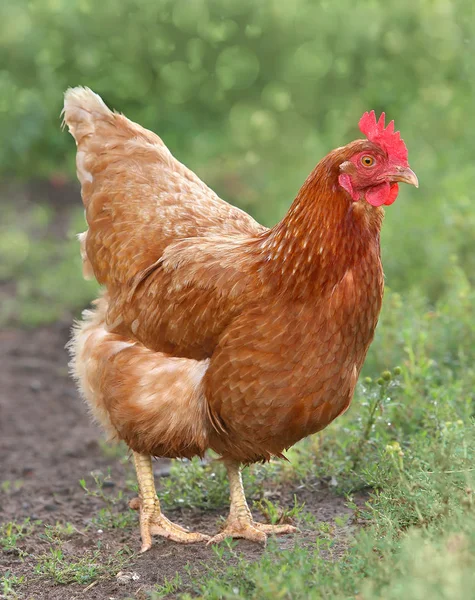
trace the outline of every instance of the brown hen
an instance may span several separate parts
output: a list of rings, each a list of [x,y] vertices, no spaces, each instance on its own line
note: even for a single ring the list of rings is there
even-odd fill
[[[85,87],[67,90],[63,117],[77,143],[77,170],[89,230],[80,236],[85,276],[95,276],[105,292],[75,329],[71,344],[73,373],[95,417],[113,437],[124,440],[133,452],[141,496],[131,504],[139,509],[143,552],[151,547],[151,535],[161,535],[185,544],[209,538],[202,534],[188,532],[162,515],[154,486],[151,457],[191,457],[212,449],[224,458],[230,479],[231,509],[224,530],[210,541],[219,541],[230,535],[265,542],[267,534],[293,532],[289,525],[263,525],[252,520],[242,487],[240,465],[279,456],[297,441],[322,429],[349,407],[359,373],[375,329],[382,302],[383,282],[379,242],[383,211],[380,206],[395,201],[399,180],[416,185],[418,180],[407,164],[407,151],[392,123],[385,129],[383,116],[377,123],[373,113],[365,113],[359,126],[368,139],[358,140],[328,154],[308,177],[283,221],[268,230],[245,213],[221,200],[193,173],[175,159],[158,136],[110,110],[98,96]]]

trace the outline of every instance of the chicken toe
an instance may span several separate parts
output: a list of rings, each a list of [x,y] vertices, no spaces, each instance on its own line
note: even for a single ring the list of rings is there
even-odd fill
[[[208,545],[223,542],[226,538],[245,539],[265,545],[267,541],[267,536],[265,532],[261,531],[251,519],[247,521],[236,520],[231,521],[227,521],[223,530],[208,541]]]
[[[135,510],[139,510],[140,516],[140,527],[142,543],[141,552],[143,553],[151,548],[153,535],[158,535],[179,543],[187,544],[200,542],[210,540],[209,536],[196,532],[190,532],[186,529],[172,522],[162,514],[154,483],[151,457],[139,454],[134,452],[134,461],[137,474],[139,489],[139,497],[130,501],[129,506]]]
[[[281,525],[263,524],[254,521],[246,500],[243,487],[240,468],[238,463],[231,461],[226,461],[226,466],[228,473],[230,485],[231,504],[229,516],[222,531],[213,537],[208,541],[208,545],[222,542],[226,537],[247,539],[259,543],[266,544],[268,534],[288,534],[296,532],[297,528],[287,524]]]

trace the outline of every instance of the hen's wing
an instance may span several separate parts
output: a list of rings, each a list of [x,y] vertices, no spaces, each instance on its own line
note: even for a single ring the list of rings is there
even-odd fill
[[[79,87],[68,90],[65,95],[64,120],[77,143],[77,172],[81,187],[89,228],[86,241],[87,256],[100,283],[114,284],[128,282],[138,273],[144,270],[160,258],[164,250],[170,243],[181,239],[214,235],[257,235],[265,229],[246,213],[222,200],[191,171],[175,159],[159,137],[123,116],[112,112],[97,94],[86,88]]]
[[[245,299],[238,294],[239,288],[250,289],[254,268],[252,247],[257,238],[267,230],[246,213],[222,200],[192,172],[174,158],[158,136],[108,109],[100,97],[87,88],[73,88],[65,94],[64,119],[77,143],[77,173],[80,181],[89,229],[82,237],[84,265],[92,269],[97,280],[108,287],[110,299],[107,321],[110,329],[136,338],[153,348],[196,358],[209,357],[219,334]]]

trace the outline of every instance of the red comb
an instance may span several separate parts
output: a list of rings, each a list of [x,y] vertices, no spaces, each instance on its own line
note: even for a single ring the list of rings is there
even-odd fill
[[[400,133],[394,131],[394,121],[391,121],[385,128],[385,112],[381,113],[381,115],[377,122],[374,110],[364,113],[359,122],[359,127],[361,131],[370,141],[379,145],[393,158],[400,162],[402,166],[408,166],[408,154],[406,146],[400,136]]]

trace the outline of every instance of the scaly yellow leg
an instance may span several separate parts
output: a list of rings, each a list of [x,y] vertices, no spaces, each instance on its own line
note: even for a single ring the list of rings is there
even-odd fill
[[[193,533],[178,525],[168,520],[161,512],[159,500],[157,496],[154,481],[151,456],[139,454],[134,452],[133,455],[139,489],[139,497],[130,501],[129,506],[135,510],[139,510],[140,514],[140,527],[142,543],[141,552],[144,552],[150,549],[152,544],[152,535],[159,535],[179,543],[189,544],[209,540],[209,536],[199,533]]]
[[[261,543],[266,544],[267,538],[267,534],[287,534],[297,532],[297,528],[287,524],[281,525],[262,524],[254,521],[245,496],[242,480],[241,472],[239,463],[234,461],[225,461],[227,471],[229,479],[231,503],[229,515],[227,519],[223,530],[218,534],[209,540],[208,544],[219,543],[228,537],[237,538],[242,538]]]

